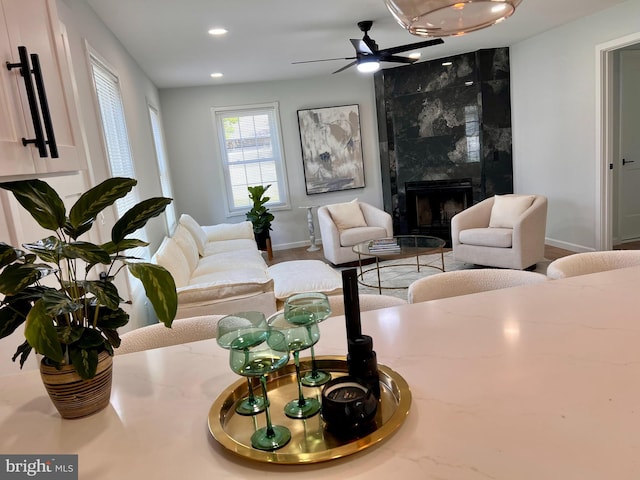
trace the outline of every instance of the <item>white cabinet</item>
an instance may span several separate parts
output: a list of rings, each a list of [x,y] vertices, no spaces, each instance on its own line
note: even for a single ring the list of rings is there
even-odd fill
[[[0,0],[0,53],[2,61],[0,79],[0,179],[36,177],[75,171],[85,168],[84,154],[77,111],[65,42],[60,29],[55,0]],[[52,158],[47,147],[47,157],[42,157],[37,145],[31,143],[24,146],[23,139],[31,140],[36,138],[25,82],[19,68],[8,69],[6,64],[17,64],[21,62],[18,47],[26,47],[30,61],[32,53],[38,56],[59,158]],[[42,118],[41,108],[37,102],[40,118]]]

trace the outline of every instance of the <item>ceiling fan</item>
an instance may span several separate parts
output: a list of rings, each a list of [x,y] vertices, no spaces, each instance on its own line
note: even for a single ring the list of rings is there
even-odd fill
[[[400,56],[395,54],[403,52],[444,43],[441,38],[383,49],[379,49],[377,43],[368,35],[368,31],[372,28],[373,21],[361,21],[357,23],[359,28],[364,34],[363,39],[350,39],[356,51],[356,56],[352,57],[335,58],[316,60],[292,62],[292,64],[312,63],[316,62],[342,60],[355,60],[332,73],[336,74],[343,71],[357,64],[359,70],[364,71],[376,71],[379,67],[379,62],[388,62],[405,63],[410,64],[415,62],[419,59]]]

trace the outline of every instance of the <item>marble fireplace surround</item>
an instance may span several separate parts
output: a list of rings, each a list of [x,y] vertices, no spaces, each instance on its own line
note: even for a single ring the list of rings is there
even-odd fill
[[[508,47],[483,50],[421,63],[382,70],[374,76],[376,96],[384,205],[385,210],[391,213],[394,221],[394,232],[401,234],[417,233],[415,223],[415,204],[408,205],[407,185],[430,181],[445,183],[449,181],[470,180],[472,204],[493,195],[513,192],[513,174],[512,163],[509,52]],[[446,238],[450,237],[449,229],[447,234],[437,235]],[[413,196],[409,202],[416,202]]]

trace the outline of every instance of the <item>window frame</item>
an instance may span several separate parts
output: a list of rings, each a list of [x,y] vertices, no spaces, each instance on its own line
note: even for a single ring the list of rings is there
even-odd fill
[[[224,200],[226,217],[245,215],[251,206],[234,207],[232,188],[226,149],[224,143],[224,136],[222,118],[231,114],[236,114],[241,117],[243,113],[266,111],[272,116],[271,126],[273,130],[271,136],[272,146],[278,149],[279,159],[274,155],[276,167],[276,176],[281,187],[279,192],[281,201],[277,202],[270,201],[266,205],[271,211],[286,210],[291,209],[290,196],[287,179],[286,164],[278,102],[270,102],[268,103],[254,104],[235,106],[213,107],[211,109],[215,142],[218,146],[218,152],[220,156],[219,167],[224,183]],[[265,196],[269,196],[270,189]]]
[[[166,143],[164,139],[164,131],[159,108],[147,99],[147,103],[150,126],[158,170],[159,180],[161,191],[163,196],[174,199],[173,189],[170,168],[167,154]],[[177,213],[175,207],[175,199],[166,208],[164,214],[168,232],[173,232],[178,223]],[[158,125],[157,139],[154,127],[154,114]]]
[[[104,156],[109,174],[113,178],[113,166],[109,152],[109,147],[105,130],[102,111],[94,73],[94,65],[103,70],[114,79],[117,88],[126,139],[126,145],[130,162],[130,178],[136,179],[135,166],[128,127],[127,126],[123,95],[120,79],[116,69],[107,61],[92,47],[86,42],[88,70],[97,117],[97,124],[100,131]],[[140,196],[135,188],[124,197],[115,201],[112,207],[116,221],[130,208],[140,202]],[[127,255],[146,260],[150,258],[149,246],[133,248],[127,251]],[[142,227],[132,235],[136,238],[148,242],[148,234],[146,227]]]

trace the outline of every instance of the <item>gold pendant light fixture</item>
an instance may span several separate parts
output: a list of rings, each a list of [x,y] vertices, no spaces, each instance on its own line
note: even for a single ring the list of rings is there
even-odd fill
[[[522,0],[469,0],[465,1],[455,0],[384,0],[388,8],[397,21],[412,34],[420,36],[439,37],[460,35],[491,26],[511,16]]]

